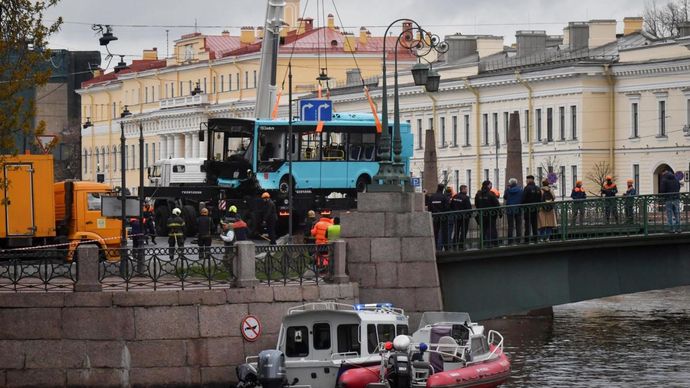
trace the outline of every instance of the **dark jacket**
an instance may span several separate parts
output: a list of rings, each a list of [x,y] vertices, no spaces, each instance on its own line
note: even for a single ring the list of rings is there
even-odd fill
[[[169,233],[168,232],[169,237],[184,237],[184,229],[185,223],[183,219],[179,216],[172,215],[174,216],[168,218],[167,225]]]
[[[617,187],[615,183],[607,184],[609,183],[604,182],[604,183],[601,190],[601,194],[605,197],[612,197],[616,196],[617,192],[618,192]]]
[[[537,187],[535,183],[528,183],[525,187],[522,194],[522,199],[521,204],[527,204],[538,203],[542,202],[542,196],[541,191],[539,187]]]
[[[472,208],[471,202],[469,197],[466,193],[459,192],[453,196],[450,202],[450,210],[457,211],[467,210],[471,210]]]
[[[523,190],[520,186],[516,185],[515,186],[511,186],[506,189],[504,193],[503,197],[505,201],[505,205],[509,206],[512,205],[518,205],[522,203]],[[520,212],[522,210],[518,207],[515,207],[506,209],[506,214],[515,214]]]
[[[660,194],[666,194],[663,198],[675,199],[679,199],[680,183],[673,174],[669,173],[663,175],[660,190]],[[668,195],[674,193],[677,195]]]
[[[277,213],[275,203],[270,199],[263,202],[263,221],[269,224],[274,224],[277,220]]]
[[[574,200],[582,200],[586,199],[587,196],[585,191],[584,190],[584,189],[576,187],[576,188],[573,189],[571,193],[571,198]]]
[[[247,225],[243,220],[239,219],[232,224],[233,229],[235,233],[235,240],[238,241],[244,241],[248,240],[249,234],[248,226]]]
[[[484,208],[496,207],[500,206],[498,199],[494,193],[488,190],[481,190],[476,193],[475,198],[475,206],[477,209]]]
[[[213,221],[211,217],[202,215],[203,216],[198,217],[197,221],[198,231],[198,237],[201,238],[206,237],[210,237],[213,235],[214,227]]]
[[[634,186],[629,188],[628,188],[624,194],[622,195],[625,196],[636,196],[637,194],[635,187]]]
[[[449,204],[448,197],[442,192],[435,192],[429,199],[429,203],[428,207],[430,212],[435,213],[444,212],[449,210]]]

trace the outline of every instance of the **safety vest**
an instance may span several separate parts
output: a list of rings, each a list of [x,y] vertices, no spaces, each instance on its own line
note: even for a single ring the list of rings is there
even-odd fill
[[[168,232],[169,237],[184,237],[184,230],[185,222],[181,217],[177,216],[172,216],[174,217],[169,218],[167,224],[168,229],[169,233]]]
[[[328,239],[326,236],[327,231],[329,226],[333,225],[333,221],[329,218],[321,218],[315,225],[312,229],[311,234],[316,238],[316,244],[328,244]]]
[[[341,227],[338,223],[338,225],[332,225],[327,228],[327,239],[332,241],[340,238],[341,231]]]

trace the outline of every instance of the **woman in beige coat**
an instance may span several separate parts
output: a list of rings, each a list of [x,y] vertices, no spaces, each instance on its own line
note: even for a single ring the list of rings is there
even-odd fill
[[[540,209],[538,215],[538,222],[540,241],[548,241],[552,233],[552,229],[557,226],[556,213],[553,203],[555,199],[555,196],[550,187],[548,180],[544,179],[542,183],[541,191],[544,204]]]

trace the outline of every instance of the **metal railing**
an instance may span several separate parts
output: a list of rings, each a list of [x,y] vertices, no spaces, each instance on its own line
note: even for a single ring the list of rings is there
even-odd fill
[[[632,196],[598,197],[593,199],[565,201],[495,207],[433,214],[433,221],[437,253],[490,249],[520,244],[529,244],[561,241],[584,240],[595,238],[646,236],[655,234],[690,231],[690,193]]]
[[[99,279],[103,286],[104,290],[169,289],[210,289],[216,287],[230,287],[234,281],[233,262],[237,254],[236,247],[216,246],[203,248],[195,247],[163,248],[122,248],[116,253],[121,259],[116,262],[101,261],[99,268]]]
[[[77,280],[77,262],[76,257],[72,257],[69,250],[43,249],[36,249],[32,250],[0,251],[0,292],[55,291],[72,291]]]
[[[322,282],[331,278],[333,274],[333,244],[324,245],[265,245],[256,247],[256,276],[259,281],[269,284],[281,283],[285,285],[290,284],[301,284],[305,281]]]

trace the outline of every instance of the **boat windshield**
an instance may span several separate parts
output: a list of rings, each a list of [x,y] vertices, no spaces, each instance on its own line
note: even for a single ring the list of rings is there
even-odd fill
[[[449,323],[471,323],[470,317],[468,313],[460,312],[425,312],[422,316],[420,322],[419,329],[421,329],[428,325],[432,325],[438,323],[444,322]]]

